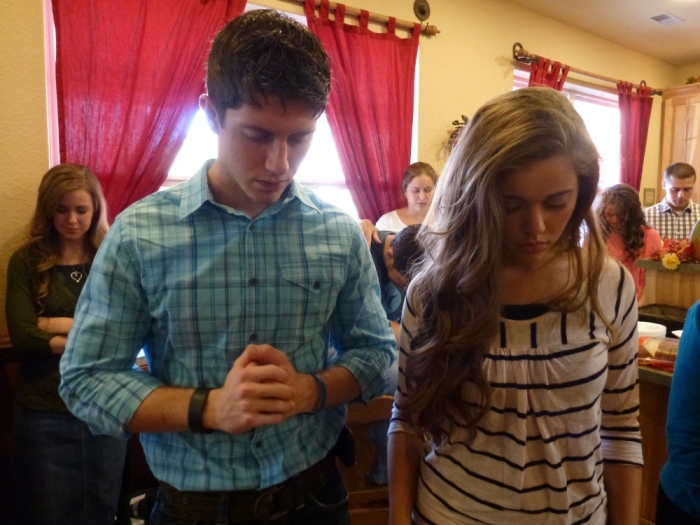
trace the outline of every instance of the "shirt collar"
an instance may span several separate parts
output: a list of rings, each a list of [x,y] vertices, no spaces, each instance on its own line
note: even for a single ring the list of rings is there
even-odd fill
[[[213,196],[207,184],[207,174],[214,162],[214,158],[206,161],[200,170],[188,180],[183,183],[181,200],[179,214],[179,218],[182,219],[193,213],[203,205],[207,201],[214,202]]]
[[[680,212],[677,212],[671,208],[665,198],[658,206],[660,213],[675,213],[673,214],[681,213],[691,213],[695,204],[691,199],[685,209]]]
[[[207,174],[214,162],[213,158],[204,163],[201,169],[187,181],[183,183],[179,217],[183,219],[193,213],[208,201],[219,207],[223,205],[216,202],[208,185]],[[266,208],[258,218],[265,216],[274,215],[296,198],[303,204],[320,213],[320,210],[311,198],[309,190],[292,180],[290,185],[279,200]],[[238,209],[223,206],[226,208],[237,214],[244,215]]]

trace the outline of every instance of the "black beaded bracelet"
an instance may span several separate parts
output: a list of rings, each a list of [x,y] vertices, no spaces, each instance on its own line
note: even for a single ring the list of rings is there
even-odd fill
[[[190,400],[188,411],[188,425],[190,430],[195,433],[212,433],[213,431],[204,427],[203,422],[203,417],[204,407],[211,388],[197,388],[193,393]]]

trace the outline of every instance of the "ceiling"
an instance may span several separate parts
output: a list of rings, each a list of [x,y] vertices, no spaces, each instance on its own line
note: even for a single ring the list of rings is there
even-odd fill
[[[662,60],[676,66],[683,66],[700,62],[700,0],[511,0],[512,2],[559,21],[645,54]],[[664,15],[672,15],[683,20],[678,25],[666,26],[654,21],[650,17]]]

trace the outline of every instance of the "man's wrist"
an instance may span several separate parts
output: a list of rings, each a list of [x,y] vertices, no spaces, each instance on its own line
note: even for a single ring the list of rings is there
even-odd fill
[[[197,433],[210,433],[214,431],[206,427],[204,417],[205,409],[211,389],[207,388],[197,388],[194,391],[190,399],[188,410],[188,426],[191,431]]]
[[[327,392],[325,380],[321,376],[319,373],[310,373],[305,375],[310,377],[314,394],[311,397],[311,402],[305,413],[310,414],[314,414],[326,408],[327,400]]]

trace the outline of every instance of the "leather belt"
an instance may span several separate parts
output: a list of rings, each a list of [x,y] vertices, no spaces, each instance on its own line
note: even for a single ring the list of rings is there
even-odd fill
[[[281,483],[262,490],[249,490],[217,492],[180,491],[161,481],[158,499],[165,513],[173,518],[218,523],[237,522],[259,520],[264,522],[279,519],[291,511],[302,508],[305,504],[306,495],[313,492],[323,484],[336,469],[335,457],[331,452],[324,459]]]

